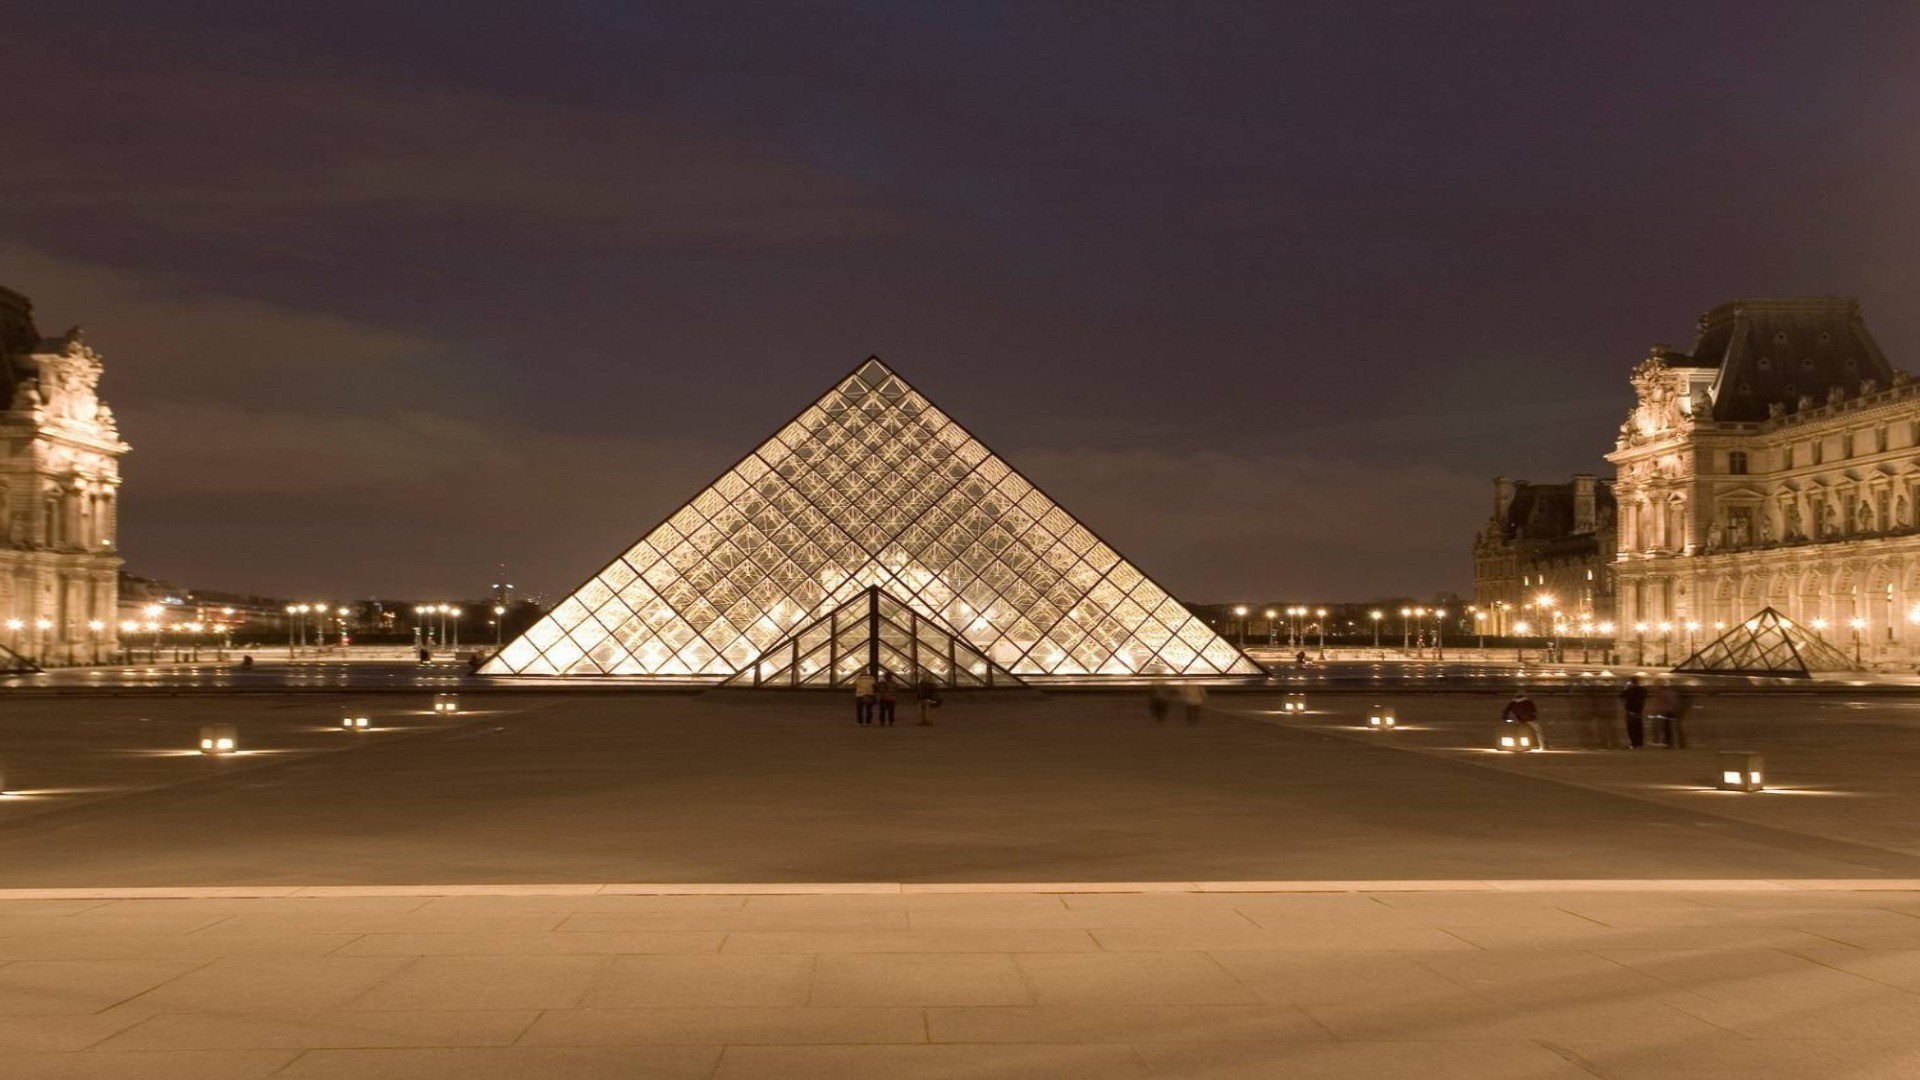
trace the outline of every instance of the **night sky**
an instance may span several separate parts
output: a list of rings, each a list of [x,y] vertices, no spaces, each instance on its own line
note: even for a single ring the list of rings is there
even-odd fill
[[[104,389],[130,439],[122,539],[130,570],[192,586],[318,597],[479,595],[501,561],[526,592],[573,587],[868,354],[878,354],[1165,585],[1191,601],[1342,599],[1465,588],[1495,474],[1550,480],[1604,468],[1635,364],[1655,342],[1687,347],[1699,312],[1740,295],[1851,294],[1896,366],[1920,369],[1914,264],[1920,245],[1920,9],[1910,4],[942,4],[184,3],[17,5],[6,14],[0,154],[0,283],[33,296],[44,333],[80,322],[109,361]]]

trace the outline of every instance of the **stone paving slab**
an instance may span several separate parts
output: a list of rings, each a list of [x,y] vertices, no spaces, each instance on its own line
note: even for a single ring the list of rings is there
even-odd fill
[[[1515,891],[1457,888],[1277,892],[920,893],[896,889],[806,895],[608,893],[597,886],[450,895],[111,898],[0,900],[0,1076],[26,1078],[633,1077],[1276,1077],[1673,1080],[1713,1077],[1909,1078],[1920,1063],[1920,949],[1853,943],[1920,922],[1920,891],[1753,887],[1600,889],[1572,880]],[[669,915],[706,929],[652,932],[578,929],[594,917]],[[267,954],[229,926],[268,926],[288,947]],[[440,934],[411,925],[437,916],[466,928]],[[801,929],[760,930],[766,918]],[[32,940],[29,959],[9,948]]]

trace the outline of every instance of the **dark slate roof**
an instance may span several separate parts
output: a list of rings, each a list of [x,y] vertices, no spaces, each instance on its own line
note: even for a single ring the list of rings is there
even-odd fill
[[[0,410],[4,410],[11,401],[14,383],[24,375],[18,370],[20,366],[16,359],[32,353],[40,344],[40,337],[32,322],[32,306],[27,297],[0,286]]]
[[[1536,484],[1517,480],[1502,528],[1504,539],[1546,541],[1563,539],[1574,536],[1574,484]],[[1614,514],[1616,505],[1611,483],[1597,480],[1595,496],[1596,527]]]
[[[1866,328],[1858,301],[1846,297],[1737,300],[1714,308],[1699,318],[1699,334],[1690,357],[1673,356],[1671,363],[1720,368],[1713,391],[1713,419],[1724,421],[1765,420],[1771,404],[1779,403],[1792,410],[1802,394],[1824,403],[1831,387],[1840,386],[1849,397],[1860,393],[1863,380],[1874,380],[1882,388],[1889,385],[1894,371]]]

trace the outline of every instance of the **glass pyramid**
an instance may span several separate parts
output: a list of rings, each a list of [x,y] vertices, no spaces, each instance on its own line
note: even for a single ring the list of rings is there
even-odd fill
[[[0,674],[8,675],[41,673],[43,669],[32,661],[4,645],[0,645]]]
[[[995,665],[1029,682],[1094,677],[1259,675],[1261,669],[875,358],[867,361],[485,663],[482,674],[722,679],[753,670],[764,654],[872,588]]]
[[[764,651],[760,659],[722,683],[727,686],[847,686],[860,671],[889,672],[904,686],[912,687],[923,678],[948,687],[1013,687],[1022,682],[968,644],[876,587],[802,628]]]
[[[1806,678],[1814,671],[1853,670],[1856,666],[1842,651],[1780,614],[1777,610],[1769,606],[1700,648],[1674,668],[1675,672]]]

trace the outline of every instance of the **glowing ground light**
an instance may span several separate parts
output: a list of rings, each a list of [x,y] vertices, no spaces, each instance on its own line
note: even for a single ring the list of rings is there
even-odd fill
[[[233,753],[237,748],[237,731],[233,726],[223,725],[203,726],[200,731],[199,750],[204,755],[221,755]]]
[[[1282,712],[1290,714],[1303,714],[1307,712],[1307,702],[1305,694],[1291,694],[1283,701]]]
[[[1535,744],[1535,739],[1531,733],[1522,732],[1513,734],[1502,734],[1498,739],[1499,748],[1504,751],[1513,752],[1529,752],[1539,749]]]
[[[444,693],[436,694],[433,700],[432,710],[435,714],[444,715],[456,714],[459,710],[457,694]]]
[[[1723,751],[1718,754],[1720,777],[1717,789],[1729,791],[1755,792],[1764,790],[1764,760],[1761,754],[1742,751]]]
[[[348,715],[341,718],[341,725],[344,729],[358,731],[367,730],[370,726],[370,718],[363,716]]]
[[[1372,730],[1394,730],[1397,726],[1397,711],[1394,707],[1380,706],[1375,705],[1370,711],[1368,717],[1368,727]]]

